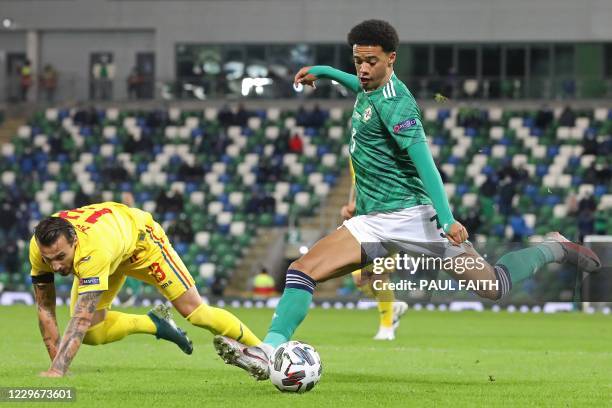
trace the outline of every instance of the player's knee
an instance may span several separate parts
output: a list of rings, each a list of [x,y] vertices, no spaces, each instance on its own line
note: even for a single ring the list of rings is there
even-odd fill
[[[92,345],[94,346],[104,344],[106,343],[106,331],[103,326],[104,326],[104,321],[90,327],[86,333],[83,339],[83,344]]]
[[[311,277],[313,276],[313,269],[308,263],[303,261],[300,259],[297,260],[292,262],[289,267],[288,269],[291,270],[295,270],[305,274]]]

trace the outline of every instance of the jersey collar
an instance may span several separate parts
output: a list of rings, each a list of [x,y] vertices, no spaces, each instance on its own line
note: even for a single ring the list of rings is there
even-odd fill
[[[374,90],[370,91],[365,91],[364,89],[364,93],[368,96],[371,96],[376,95],[383,92],[383,91],[388,84],[394,79],[395,75],[394,71],[392,71],[392,73],[387,82],[386,82],[378,88]]]

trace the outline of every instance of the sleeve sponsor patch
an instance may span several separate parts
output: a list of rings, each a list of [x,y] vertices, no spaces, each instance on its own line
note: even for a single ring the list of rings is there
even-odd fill
[[[79,286],[96,285],[100,284],[100,278],[98,277],[91,277],[87,278],[81,278],[79,281]]]
[[[401,122],[393,126],[393,130],[396,134],[402,130],[410,128],[416,125],[418,120],[414,119],[408,119],[406,120]]]

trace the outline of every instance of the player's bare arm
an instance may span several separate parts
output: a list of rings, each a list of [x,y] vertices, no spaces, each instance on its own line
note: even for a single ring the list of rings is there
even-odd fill
[[[34,283],[34,290],[35,298],[37,305],[38,320],[40,332],[49,355],[52,362],[57,354],[60,338],[57,324],[55,308],[56,308],[56,296],[54,283]]]
[[[98,302],[103,292],[92,292],[79,295],[74,311],[73,315],[64,334],[57,353],[49,370],[41,373],[41,376],[50,377],[59,377],[65,375],[69,366],[81,345],[84,337],[91,324]]]

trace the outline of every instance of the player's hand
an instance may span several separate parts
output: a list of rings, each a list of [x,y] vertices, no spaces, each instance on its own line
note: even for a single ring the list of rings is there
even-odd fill
[[[314,90],[316,87],[315,82],[318,78],[314,75],[308,73],[309,69],[313,67],[308,66],[300,69],[294,78],[294,85],[301,84],[311,86]]]
[[[446,236],[453,245],[459,245],[468,239],[469,235],[465,227],[459,222],[455,221],[450,227],[448,233],[447,231]]]
[[[349,204],[345,205],[342,206],[340,213],[344,220],[347,220],[353,217],[355,212],[355,206],[354,202]]]
[[[40,377],[57,378],[65,376],[60,372],[56,370],[52,369],[49,369],[49,370],[39,373],[39,374]]]

